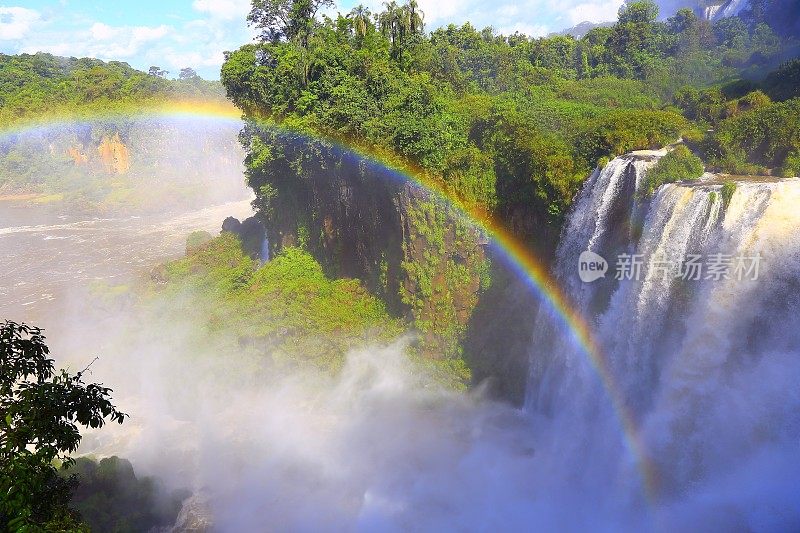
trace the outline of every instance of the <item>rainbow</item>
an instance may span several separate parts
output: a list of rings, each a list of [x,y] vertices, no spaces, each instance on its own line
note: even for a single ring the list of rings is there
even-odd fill
[[[344,151],[368,162],[424,189],[468,218],[472,224],[490,238],[540,301],[547,305],[558,322],[569,334],[572,342],[587,358],[601,380],[619,420],[626,447],[639,468],[646,497],[652,502],[657,498],[658,484],[656,468],[648,456],[633,416],[611,371],[608,361],[592,333],[592,329],[583,316],[577,311],[549,273],[548,268],[522,243],[503,226],[481,209],[465,206],[446,191],[444,187],[425,171],[391,154],[362,146],[352,141],[321,136],[277,122],[267,117],[247,118],[259,126],[329,143]],[[239,123],[243,122],[242,111],[226,101],[204,101],[183,100],[179,101],[161,101],[127,106],[119,110],[110,112],[97,109],[77,113],[71,110],[61,113],[55,112],[44,117],[20,121],[0,129],[0,137],[32,130],[92,120],[123,118],[189,118],[214,119]]]

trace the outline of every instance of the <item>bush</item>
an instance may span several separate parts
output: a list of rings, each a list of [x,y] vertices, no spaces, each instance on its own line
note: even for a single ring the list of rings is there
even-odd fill
[[[721,192],[723,202],[724,206],[728,206],[736,190],[736,183],[731,180],[726,180],[723,184]]]
[[[799,149],[789,154],[786,158],[783,165],[780,170],[780,175],[784,177],[796,177],[800,176],[800,149]]]
[[[775,103],[749,111],[723,121],[713,134],[710,150],[714,164],[724,171],[739,174],[749,174],[755,171],[763,172],[764,168],[784,168],[791,154],[795,153],[800,145],[800,97],[785,102]]]
[[[77,475],[79,485],[73,496],[71,504],[93,531],[135,532],[148,530],[173,524],[180,510],[182,501],[189,495],[186,491],[177,491],[170,494],[163,490],[154,478],[137,478],[129,461],[114,456],[103,459],[98,463],[88,458],[79,458],[72,467],[65,472],[65,476]]]
[[[200,299],[200,304],[193,303],[185,312],[197,314],[197,320],[208,325],[209,330],[228,333],[243,342],[269,347],[269,356],[281,363],[302,363],[333,371],[341,367],[346,352],[352,347],[362,345],[368,340],[391,340],[402,332],[402,322],[389,315],[383,302],[368,293],[358,280],[329,278],[314,257],[301,248],[286,248],[270,261],[262,265],[247,256],[238,237],[229,231],[222,234],[184,258],[167,264],[162,269],[163,282],[157,289],[166,297],[179,303],[182,299],[173,296],[189,291]]]
[[[200,248],[212,240],[213,236],[209,233],[205,231],[195,231],[190,234],[187,238],[186,243],[186,251],[187,255],[192,252]]]
[[[696,156],[684,145],[680,145],[663,157],[659,161],[645,176],[643,186],[640,192],[642,196],[649,197],[663,184],[700,178],[704,171],[704,166],[702,160]]]
[[[775,100],[781,101],[800,96],[800,59],[796,59],[783,64],[777,71],[769,74],[763,83],[764,91]]]

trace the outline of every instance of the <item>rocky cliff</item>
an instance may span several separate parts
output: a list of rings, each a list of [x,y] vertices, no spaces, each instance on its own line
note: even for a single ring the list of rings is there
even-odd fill
[[[496,378],[498,394],[521,401],[530,327],[535,303],[486,236],[463,211],[431,191],[382,166],[365,161],[333,145],[269,132],[246,131],[244,138],[249,144],[249,182],[258,195],[256,202],[274,252],[288,246],[302,245],[315,255],[330,276],[360,278],[374,294],[379,295],[395,315],[407,317],[419,334],[419,348],[424,357],[448,361],[467,383]],[[522,234],[538,231],[535,224],[521,212],[516,214]]]
[[[125,174],[130,168],[130,154],[126,145],[122,142],[118,133],[115,133],[111,136],[104,136],[97,149],[99,155],[99,159],[105,171],[110,174]]]
[[[121,117],[40,127],[0,136],[0,190],[7,194],[29,193],[42,195],[50,201],[63,200],[73,209],[92,212],[155,211],[196,208],[227,201],[245,199],[248,193],[242,177],[244,156],[237,139],[240,123],[205,119],[174,118],[166,117]]]

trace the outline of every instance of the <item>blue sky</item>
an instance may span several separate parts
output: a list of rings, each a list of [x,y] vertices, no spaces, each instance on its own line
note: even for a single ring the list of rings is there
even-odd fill
[[[90,0],[0,0],[0,53],[15,53],[44,51],[63,56],[92,57],[125,61],[137,68],[145,70],[151,65],[158,65],[176,75],[181,67],[192,66],[205,78],[217,79],[225,50],[232,50],[253,38],[244,20],[249,9],[249,0],[120,0],[115,2]],[[595,22],[613,20],[623,0],[420,0],[429,29],[452,23],[460,24],[469,21],[479,28],[490,26],[504,33],[519,31],[532,35],[543,35],[588,20]],[[340,0],[334,11],[347,12],[358,0]],[[360,0],[375,10],[381,7],[380,0]]]

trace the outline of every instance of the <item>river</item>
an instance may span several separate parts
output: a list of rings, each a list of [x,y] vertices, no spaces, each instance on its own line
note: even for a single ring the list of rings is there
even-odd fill
[[[184,253],[186,238],[189,233],[200,230],[218,234],[223,220],[230,215],[243,220],[254,213],[248,199],[208,206],[192,212],[137,216],[101,217],[70,214],[57,206],[22,203],[0,202],[0,255],[3,265],[0,275],[0,318],[46,326],[53,323],[77,299],[83,299],[99,284],[123,284],[163,261],[179,257]]]

